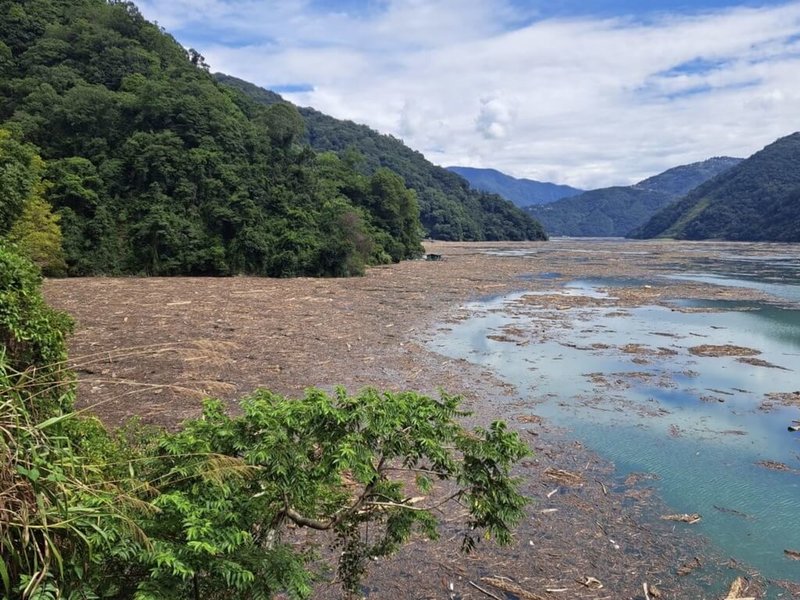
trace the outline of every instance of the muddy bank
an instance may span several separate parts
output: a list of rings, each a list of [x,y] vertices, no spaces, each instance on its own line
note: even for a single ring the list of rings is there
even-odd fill
[[[372,270],[363,278],[345,280],[228,278],[105,278],[47,281],[45,290],[48,300],[77,318],[76,334],[71,341],[72,361],[81,381],[81,402],[113,425],[134,414],[148,422],[172,426],[197,413],[202,396],[215,395],[231,402],[258,386],[296,395],[309,385],[330,388],[338,383],[354,390],[367,385],[395,389],[411,388],[432,393],[439,387],[465,396],[479,423],[502,417],[519,429],[536,454],[519,468],[526,493],[534,500],[514,546],[500,551],[486,544],[468,558],[458,554],[455,508],[443,515],[446,522],[441,542],[416,541],[393,559],[374,564],[364,591],[374,598],[487,598],[485,591],[507,598],[490,578],[509,578],[512,584],[542,597],[642,598],[643,583],[657,586],[666,598],[703,597],[691,576],[704,573],[713,561],[685,524],[655,523],[644,526],[644,516],[668,513],[653,495],[646,475],[621,484],[611,478],[613,468],[570,439],[568,432],[552,431],[547,424],[517,420],[527,400],[494,376],[466,362],[448,359],[429,350],[425,344],[435,330],[468,316],[461,306],[466,300],[518,291],[547,292],[529,299],[556,315],[580,303],[592,302],[618,310],[645,304],[669,305],[674,298],[733,299],[764,299],[753,291],[664,279],[594,298],[551,293],[559,284],[576,278],[597,276],[648,279],[677,265],[715,256],[734,245],[657,242],[603,243],[559,241],[535,244],[431,244],[427,249],[445,257],[435,262],[416,261]],[[572,483],[551,477],[558,470],[576,475]],[[322,587],[319,597],[335,597],[335,589]],[[526,252],[525,260],[503,253],[508,250]],[[654,349],[628,348],[644,358]],[[747,251],[747,245],[735,245],[737,252]]]

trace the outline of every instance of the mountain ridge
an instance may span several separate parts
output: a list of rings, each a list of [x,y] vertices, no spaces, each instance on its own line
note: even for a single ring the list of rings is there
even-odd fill
[[[771,241],[794,242],[800,241],[800,131],[777,140],[725,172],[699,186],[678,201],[655,214],[646,222],[629,234],[632,238],[653,238],[657,237],[696,240],[705,239],[721,239],[737,241]]]
[[[646,222],[655,214],[698,185],[739,164],[741,159],[729,157],[715,157],[703,161],[675,167],[645,179],[631,186],[617,186],[588,191],[582,194],[544,205],[526,207],[527,211],[543,224],[549,235],[560,235],[584,237],[623,237]]]
[[[447,166],[447,170],[454,172],[465,178],[475,189],[498,194],[522,208],[532,205],[547,204],[563,198],[571,197],[587,191],[566,185],[540,181],[524,178],[517,178],[492,168],[480,168],[456,166]]]

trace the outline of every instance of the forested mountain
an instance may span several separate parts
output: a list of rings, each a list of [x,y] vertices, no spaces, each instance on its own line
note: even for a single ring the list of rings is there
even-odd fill
[[[356,155],[319,154],[304,144],[305,120],[291,104],[279,102],[266,105],[214,80],[201,54],[183,49],[173,38],[143,18],[131,2],[97,0],[0,0],[0,173],[8,184],[0,189],[0,236],[39,251],[46,246],[53,255],[37,262],[52,270],[76,274],[184,274],[347,275],[362,272],[364,265],[401,260],[421,253],[419,199],[396,173],[382,165],[360,169]],[[454,192],[448,196],[446,184],[423,198],[427,219],[453,229],[453,237],[536,237],[537,224],[500,199],[471,192],[457,176],[443,171]],[[427,165],[422,157],[396,143],[396,156]],[[46,222],[48,234],[44,244],[39,229]],[[313,125],[307,134],[317,138],[320,125]]]
[[[562,185],[522,178],[516,178],[505,174],[497,170],[456,166],[452,166],[447,169],[458,174],[464,178],[476,189],[497,194],[521,207],[550,203],[560,199],[578,195],[585,191],[566,185]]]
[[[546,231],[551,235],[606,237],[621,237],[640,226],[660,210],[698,185],[739,163],[741,159],[725,157],[717,157],[700,162],[673,168],[628,187],[613,187],[593,190],[546,205],[526,207],[528,211],[544,225]]]
[[[467,181],[458,175],[428,162],[422,154],[411,149],[394,137],[381,134],[366,126],[333,118],[314,109],[299,107],[299,111],[305,122],[308,143],[317,151],[334,151],[347,158],[364,174],[370,174],[382,167],[388,168],[402,176],[407,186],[416,192],[419,200],[422,226],[432,238],[447,240],[534,240],[547,238],[541,226],[528,215],[508,201],[497,195],[472,189]],[[267,106],[283,101],[279,95],[237,78],[222,74],[215,74],[217,80],[244,93],[252,99]]]
[[[744,159],[731,157],[714,157],[703,161],[672,168],[662,173],[646,179],[632,186],[638,189],[643,189],[665,193],[674,197],[682,197],[698,186],[740,163]]]
[[[800,241],[800,132],[778,140],[739,164],[693,190],[685,197],[658,213],[630,236],[639,238],[666,237],[682,239],[703,239],[756,240],[793,242]]]
[[[586,192],[580,195],[544,205],[532,206],[525,208],[542,223],[549,235],[568,236],[607,237],[621,237],[645,221],[657,211],[673,200],[672,196],[660,192],[630,187],[611,187]]]

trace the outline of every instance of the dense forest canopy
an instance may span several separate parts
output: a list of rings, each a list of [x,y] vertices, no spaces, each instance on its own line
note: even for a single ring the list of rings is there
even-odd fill
[[[345,156],[354,152],[364,157],[357,167],[363,174],[370,174],[383,167],[388,168],[402,176],[407,186],[416,191],[420,205],[421,221],[427,235],[436,239],[461,241],[504,240],[522,241],[547,239],[544,231],[539,223],[508,201],[495,194],[472,189],[467,181],[455,173],[432,164],[421,154],[409,148],[392,136],[381,134],[364,125],[336,119],[311,108],[297,108],[305,121],[307,142],[317,151],[333,151]],[[237,78],[222,74],[215,74],[217,80],[244,93],[258,103],[269,106],[283,101],[279,95]]]
[[[644,225],[632,233],[631,237],[643,238],[662,237],[685,239],[713,239],[796,242],[800,240],[800,133],[794,133],[769,145],[749,158],[692,191],[685,197],[656,214]]]
[[[305,123],[292,104],[279,102],[267,107],[214,80],[197,51],[186,51],[174,39],[143,18],[131,2],[99,0],[0,0],[0,178],[14,180],[1,191],[0,235],[8,238],[13,222],[25,217],[18,239],[37,228],[31,223],[46,223],[52,229],[47,252],[55,255],[36,261],[51,272],[77,275],[126,273],[219,275],[249,273],[276,276],[358,274],[366,265],[400,260],[420,254],[419,200],[399,175],[387,169],[358,170],[355,161],[315,152],[303,144]],[[27,240],[41,255],[40,242]]]

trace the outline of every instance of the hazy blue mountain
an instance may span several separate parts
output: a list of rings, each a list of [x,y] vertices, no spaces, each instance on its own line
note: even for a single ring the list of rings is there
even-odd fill
[[[800,242],[800,132],[778,140],[737,165],[696,188],[683,198],[654,215],[649,221],[631,233],[631,237],[643,238],[662,237],[685,239],[713,239]]]
[[[580,194],[584,191],[567,185],[562,185],[522,178],[516,178],[505,174],[495,169],[486,169],[456,166],[451,166],[446,169],[458,174],[467,180],[475,189],[498,194],[520,207],[550,203],[560,199],[574,196]]]
[[[726,157],[716,157],[704,161],[673,168],[628,187],[612,187],[593,190],[545,205],[526,207],[527,211],[543,224],[549,235],[600,237],[623,237],[646,222],[659,211],[697,186],[738,164],[742,159]]]

